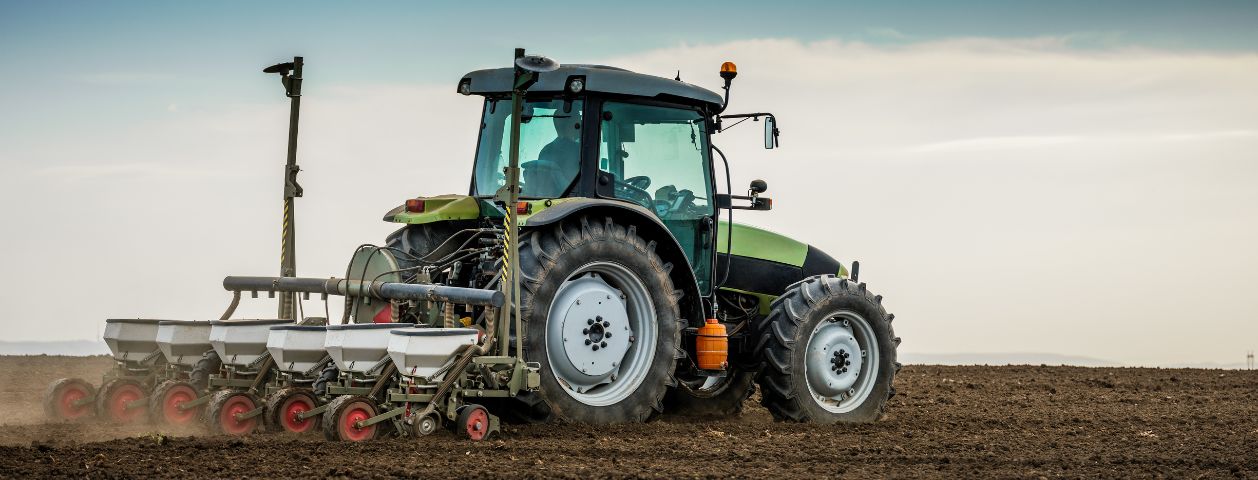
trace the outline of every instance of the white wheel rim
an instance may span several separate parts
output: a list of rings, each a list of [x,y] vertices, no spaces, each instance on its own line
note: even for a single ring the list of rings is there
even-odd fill
[[[875,333],[868,321],[854,312],[842,310],[830,315],[815,326],[810,335],[805,353],[804,372],[811,398],[826,410],[835,413],[846,413],[858,408],[871,394],[875,385],[879,367],[880,354]]]
[[[545,342],[552,372],[567,394],[581,403],[592,406],[607,406],[622,401],[636,391],[648,375],[655,352],[658,330],[654,306],[650,295],[642,281],[624,266],[609,262],[594,262],[581,267],[564,282],[557,291],[548,311]]]

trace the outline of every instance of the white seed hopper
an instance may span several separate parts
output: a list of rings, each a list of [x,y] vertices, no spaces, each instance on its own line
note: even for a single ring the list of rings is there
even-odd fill
[[[134,362],[142,360],[159,350],[157,343],[157,337],[160,320],[150,319],[107,319],[103,337],[115,359],[124,362]]]
[[[394,365],[403,375],[428,378],[453,360],[455,353],[465,346],[476,344],[480,331],[469,328],[420,328],[392,329],[387,351]]]
[[[292,325],[294,321],[285,319],[262,319],[260,320],[229,320],[211,321],[211,330],[209,336],[210,343],[224,364],[240,367],[248,367],[256,362],[268,352],[267,344],[271,326]]]
[[[325,341],[327,330],[326,326],[281,325],[270,327],[266,347],[271,354],[279,369],[284,372],[301,374],[313,368],[327,356],[325,348]]]
[[[381,361],[387,358],[391,330],[414,326],[409,323],[367,323],[359,324],[328,325],[324,347],[338,368],[342,372],[367,373]]]
[[[212,349],[209,339],[211,328],[211,321],[187,321],[165,320],[159,323],[156,341],[168,363],[190,367],[195,365],[202,357],[204,353]]]

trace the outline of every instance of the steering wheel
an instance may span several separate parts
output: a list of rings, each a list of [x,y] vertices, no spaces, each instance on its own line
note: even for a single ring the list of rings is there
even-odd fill
[[[654,206],[654,201],[650,193],[643,189],[651,183],[649,177],[641,176],[629,178],[625,180],[614,180],[614,184],[617,197],[630,200],[652,211]]]
[[[651,182],[650,177],[642,175],[644,176],[637,176],[626,178],[623,182],[646,193],[646,189],[650,186]]]

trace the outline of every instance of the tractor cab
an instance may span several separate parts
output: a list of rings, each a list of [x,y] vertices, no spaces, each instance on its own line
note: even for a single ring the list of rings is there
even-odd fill
[[[554,200],[576,198],[604,199],[638,207],[663,223],[685,253],[702,295],[710,294],[717,210],[709,136],[716,127],[723,100],[719,94],[690,84],[611,67],[590,65],[567,65],[539,76],[537,83],[530,87],[522,109],[520,134],[521,200]],[[472,71],[459,82],[458,91],[464,95],[483,95],[485,99],[470,195],[490,199],[506,182],[505,169],[509,163],[512,68]]]

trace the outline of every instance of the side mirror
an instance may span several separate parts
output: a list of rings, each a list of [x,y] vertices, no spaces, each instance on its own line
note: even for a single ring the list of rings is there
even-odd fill
[[[779,131],[776,124],[776,119],[772,116],[767,116],[764,123],[765,129],[765,149],[772,149],[778,146],[778,137]]]
[[[757,195],[763,193],[767,190],[767,183],[763,180],[757,179],[750,182],[749,190],[752,195]]]

